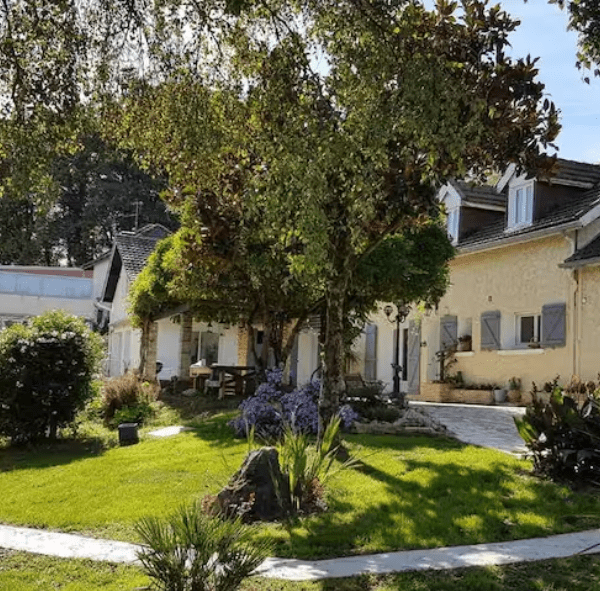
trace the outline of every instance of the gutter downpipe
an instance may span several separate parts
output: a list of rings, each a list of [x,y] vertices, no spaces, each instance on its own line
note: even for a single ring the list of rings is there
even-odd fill
[[[580,322],[581,300],[581,290],[579,269],[572,269],[572,278],[574,286],[573,295],[573,363],[572,376],[579,376],[579,356],[579,332]]]
[[[580,359],[579,332],[581,324],[580,311],[581,313],[581,295],[580,274],[578,269],[574,268],[571,273],[572,289],[572,312],[571,316],[572,320],[572,376],[579,376]],[[567,240],[571,247],[571,254],[576,253],[578,246],[578,232],[576,229],[571,235],[567,232],[563,232],[563,236]]]

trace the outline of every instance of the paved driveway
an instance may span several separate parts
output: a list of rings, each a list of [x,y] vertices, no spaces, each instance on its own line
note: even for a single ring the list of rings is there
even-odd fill
[[[524,414],[525,409],[521,407],[503,406],[485,406],[447,403],[441,404],[414,401],[410,401],[410,405],[424,410],[447,427],[463,442],[496,449],[513,454],[524,454],[527,450],[515,426],[513,418]]]

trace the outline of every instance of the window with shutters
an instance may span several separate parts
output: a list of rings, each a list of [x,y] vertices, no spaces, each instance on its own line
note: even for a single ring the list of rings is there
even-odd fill
[[[516,337],[516,347],[525,347],[532,343],[539,343],[540,338],[541,320],[541,315],[533,313],[529,313],[527,314],[518,314],[516,318],[516,329],[515,333]]]
[[[440,319],[440,350],[447,350],[456,346],[458,333],[457,326],[457,316],[445,316]]]
[[[364,371],[364,379],[368,381],[375,381],[377,378],[377,325],[373,324],[368,324],[365,328],[365,348]]]

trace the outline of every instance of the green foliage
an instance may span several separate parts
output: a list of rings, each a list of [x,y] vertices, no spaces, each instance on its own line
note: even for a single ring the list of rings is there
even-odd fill
[[[284,429],[283,438],[278,447],[282,473],[286,474],[288,478],[290,494],[290,503],[295,513],[303,512],[310,513],[325,509],[323,485],[334,472],[333,467],[339,447],[337,443],[340,429],[340,417],[334,417],[327,425],[320,441],[313,443],[309,435],[300,431],[294,431],[289,425]],[[354,460],[348,459],[339,468],[344,469],[351,467],[355,464]]]
[[[454,254],[454,249],[449,240],[445,227],[437,220],[429,220],[422,224],[411,227],[403,232],[389,235],[360,261],[356,274],[356,280],[353,288],[357,294],[350,295],[351,301],[365,302],[372,306],[374,302],[421,302],[425,305],[433,305],[442,297],[448,287],[449,271],[447,264]]]
[[[134,326],[141,326],[144,320],[149,319],[163,311],[175,308],[181,302],[172,293],[173,272],[169,261],[172,253],[172,245],[176,238],[172,235],[161,240],[156,244],[154,252],[150,256],[146,264],[133,283],[129,291],[129,310]]]
[[[122,376],[109,379],[104,382],[102,388],[102,402],[103,418],[110,424],[114,426],[124,422],[141,422],[153,415],[154,411],[152,404],[157,398],[159,390],[158,384],[140,380],[139,377],[130,372]]]
[[[577,67],[580,68],[592,69],[597,77],[600,73],[600,32],[600,6],[596,0],[549,0],[550,3],[557,4],[562,8],[566,8],[569,14],[569,27],[573,30],[577,31],[579,35],[579,40],[577,58]],[[585,79],[589,82],[589,78]]]
[[[253,539],[251,530],[238,520],[224,520],[203,514],[199,503],[188,507],[182,507],[178,512],[167,518],[146,517],[136,524],[136,531],[146,546],[137,554],[145,571],[152,580],[154,588],[163,591],[234,591],[251,572],[260,565],[267,556],[268,546]]]
[[[55,437],[58,428],[71,422],[77,413],[93,395],[92,379],[99,366],[102,355],[102,342],[99,336],[91,332],[80,318],[58,311],[51,311],[32,319],[27,326],[14,325],[0,333],[0,433],[11,438],[12,442],[17,444],[48,436]]]
[[[521,436],[533,454],[536,473],[561,481],[567,481],[579,484],[592,484],[600,488],[600,389],[592,382],[592,386],[584,385],[584,393],[573,391],[573,386],[562,388],[555,380],[547,401],[543,399],[535,385],[532,392],[532,404],[528,406],[524,418],[515,417],[515,422]]]
[[[431,10],[421,1],[365,3],[347,0],[249,2],[210,0],[202,3],[101,1],[65,11],[80,37],[58,30],[58,47],[65,47],[55,65],[60,76],[57,97],[44,91],[39,102],[45,113],[63,112],[89,86],[106,100],[101,107],[103,132],[127,151],[131,150],[145,169],[169,179],[165,199],[180,214],[183,228],[173,248],[178,269],[173,282],[177,299],[197,303],[199,316],[218,315],[218,307],[264,323],[267,343],[281,343],[284,321],[297,318],[296,331],[306,316],[317,311],[325,317],[322,414],[325,421],[336,412],[343,389],[344,350],[349,317],[356,309],[359,320],[377,298],[390,295],[435,301],[446,285],[444,271],[431,266],[418,250],[417,229],[439,214],[434,191],[450,177],[478,176],[513,162],[532,171],[541,166],[541,151],[551,145],[559,129],[555,106],[545,99],[534,59],[513,60],[505,52],[517,23],[498,7],[479,0],[439,2]],[[53,72],[35,68],[38,31],[29,20],[45,3],[33,0],[28,11],[18,1],[6,15],[25,27],[23,56],[32,57],[31,74],[53,76]],[[362,264],[384,271],[385,252],[404,254],[402,274],[368,272]],[[18,81],[19,69],[6,45],[0,46],[7,63],[6,82]],[[22,114],[37,95],[27,76],[22,88],[31,101],[19,100],[17,112]],[[144,56],[140,81],[123,64],[139,53]],[[435,262],[443,267],[449,256],[448,240],[439,233],[441,255]],[[53,8],[47,27],[58,26],[60,11]],[[327,68],[314,70],[315,56],[325,56]],[[403,247],[386,237],[410,237]],[[278,354],[291,350],[294,333]],[[12,29],[2,31],[12,42]]]
[[[360,387],[353,387],[347,391],[347,397],[346,402],[348,402],[361,419],[382,421],[387,422],[393,422],[402,416],[402,409],[398,406],[390,402],[383,394],[384,384],[380,381]]]
[[[111,247],[116,232],[142,226],[147,223],[160,223],[168,227],[174,227],[158,194],[165,181],[154,181],[135,164],[130,155],[112,148],[94,133],[88,131],[78,138],[80,143],[74,151],[66,148],[55,155],[49,167],[49,185],[34,192],[28,187],[22,191],[13,190],[0,201],[0,218],[3,222],[0,231],[0,264],[35,264],[56,265],[61,258],[76,267],[88,262]]]

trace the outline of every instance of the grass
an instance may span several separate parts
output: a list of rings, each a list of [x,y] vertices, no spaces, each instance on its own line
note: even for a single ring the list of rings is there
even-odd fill
[[[600,526],[600,497],[589,494],[576,494],[563,487],[529,477],[530,463],[490,450],[466,446],[450,440],[366,435],[347,437],[349,450],[363,460],[358,469],[335,474],[328,483],[330,512],[286,525],[263,525],[256,536],[274,541],[276,555],[315,558],[394,550],[499,541],[581,530]],[[182,504],[218,491],[240,465],[247,451],[246,443],[233,439],[226,422],[231,415],[223,414],[202,420],[194,431],[163,439],[144,439],[139,445],[103,451],[93,445],[72,442],[28,451],[4,449],[0,453],[0,522],[78,532],[109,538],[135,541],[132,524],[144,515],[166,515]]]
[[[290,582],[253,577],[245,580],[240,591],[596,591],[600,590],[600,561],[597,556],[581,556],[565,559],[551,560],[498,567],[462,569],[450,571],[435,571],[423,573],[407,573],[385,576],[366,576],[311,582]],[[0,551],[0,591],[131,591],[147,586],[150,580],[137,568],[132,566],[120,566],[81,560],[67,560],[15,552]]]

